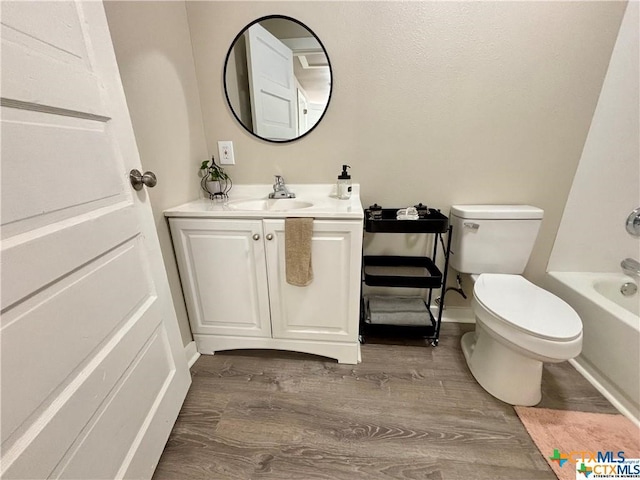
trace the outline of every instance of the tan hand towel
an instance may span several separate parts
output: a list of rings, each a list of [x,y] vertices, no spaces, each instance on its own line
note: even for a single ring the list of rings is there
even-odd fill
[[[307,286],[312,282],[313,278],[311,251],[312,236],[313,228],[313,218],[285,218],[285,259],[286,277],[287,283],[296,286]]]

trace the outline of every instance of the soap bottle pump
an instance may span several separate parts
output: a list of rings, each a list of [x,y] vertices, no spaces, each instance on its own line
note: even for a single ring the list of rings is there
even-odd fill
[[[342,165],[342,171],[337,180],[337,197],[340,199],[349,199],[351,195],[352,188],[351,183],[351,177],[347,171],[347,168],[352,168],[348,165]]]

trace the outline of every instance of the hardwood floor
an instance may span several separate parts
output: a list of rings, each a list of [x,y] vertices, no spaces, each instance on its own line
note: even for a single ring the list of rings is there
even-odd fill
[[[356,366],[338,364],[334,361],[309,355],[274,351],[239,351],[200,357],[192,369],[193,383],[154,476],[154,480],[177,479],[444,479],[529,479],[533,480],[556,479],[524,429],[512,407],[487,394],[471,376],[459,346],[461,333],[474,329],[473,325],[443,324],[439,347],[433,348],[419,341],[398,344],[369,342],[362,346],[362,363]],[[567,363],[546,366],[543,377],[543,400],[540,407],[614,413],[615,409]]]

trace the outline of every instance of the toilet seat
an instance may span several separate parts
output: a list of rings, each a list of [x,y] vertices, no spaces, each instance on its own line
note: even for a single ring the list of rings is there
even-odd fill
[[[482,274],[475,283],[474,290],[474,299],[498,321],[504,322],[510,327],[537,338],[554,342],[570,342],[582,336],[582,322],[575,310],[562,300],[549,292],[533,284],[520,275],[498,274]]]

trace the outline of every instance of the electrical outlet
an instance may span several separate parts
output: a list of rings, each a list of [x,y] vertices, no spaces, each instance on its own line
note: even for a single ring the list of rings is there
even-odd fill
[[[218,141],[218,149],[220,164],[227,165],[234,165],[235,161],[233,149],[233,141]]]

